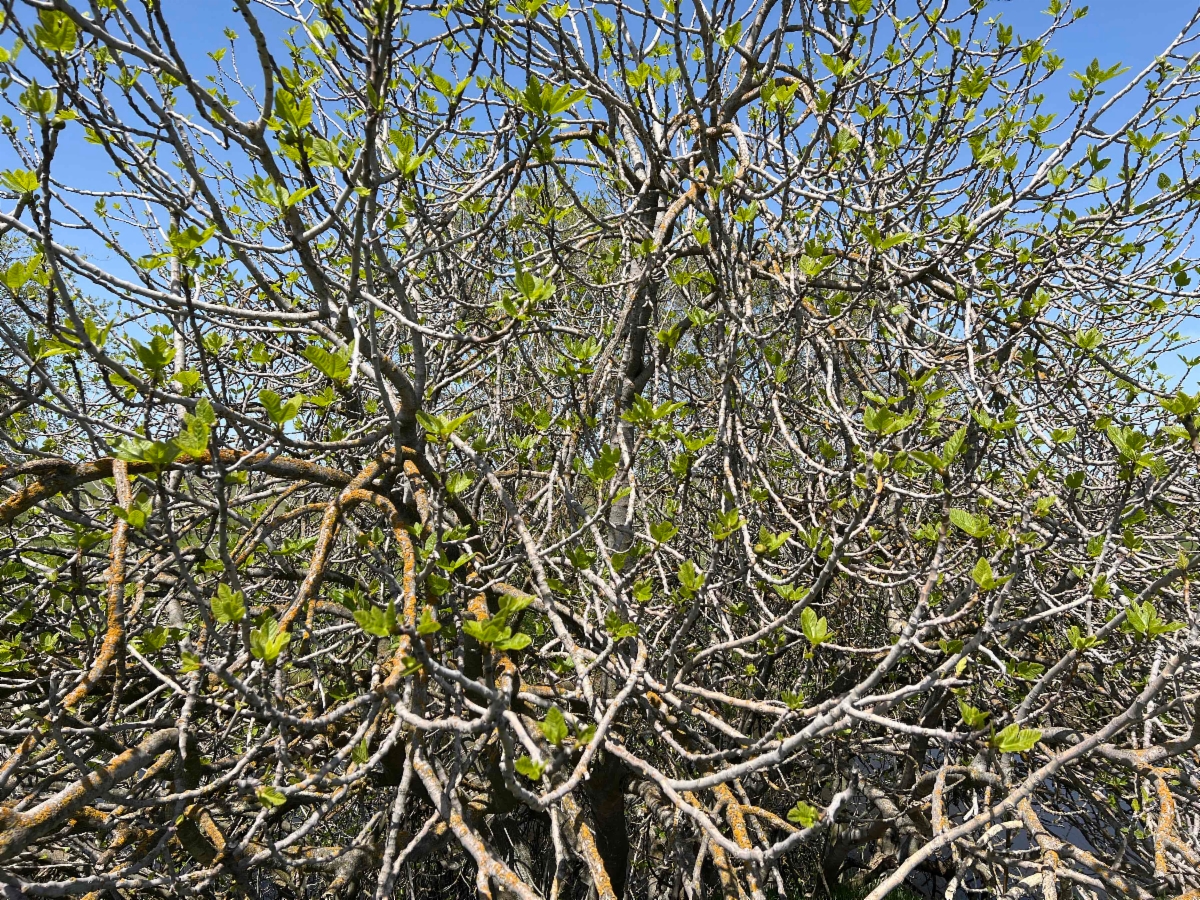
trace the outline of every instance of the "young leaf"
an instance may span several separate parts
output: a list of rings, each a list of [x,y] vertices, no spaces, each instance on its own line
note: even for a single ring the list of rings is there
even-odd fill
[[[286,796],[276,787],[268,785],[260,786],[256,791],[256,795],[261,805],[266,808],[276,808],[285,804],[287,800]]]
[[[1081,652],[1094,647],[1100,643],[1100,638],[1094,635],[1083,635],[1080,628],[1075,625],[1071,625],[1067,631],[1067,635],[1070,646],[1075,650]]]
[[[348,380],[350,372],[349,367],[349,355],[344,350],[333,353],[315,344],[309,344],[302,352],[302,356],[316,367],[323,374],[335,382],[342,383]]]
[[[291,633],[287,631],[281,631],[276,621],[272,618],[268,617],[260,627],[252,630],[250,646],[251,652],[254,657],[268,663],[274,662],[279,655],[291,640]]]
[[[561,744],[568,734],[568,728],[563,714],[557,706],[553,706],[547,713],[544,720],[540,726],[543,735],[550,744],[557,746]]]
[[[0,171],[0,184],[17,194],[23,195],[32,194],[39,189],[39,181],[37,175],[33,172],[22,169]],[[14,278],[10,276],[13,271],[11,266],[9,270],[10,277],[6,278],[6,284],[15,291],[20,285],[14,286]],[[21,280],[21,284],[28,280],[28,275]]]
[[[503,637],[495,641],[494,645],[498,650],[505,651],[514,651],[521,650],[527,647],[531,644],[532,640],[531,636],[523,632],[518,632],[508,637]]]
[[[386,637],[395,632],[397,628],[397,623],[394,600],[390,601],[386,610],[372,605],[365,609],[356,610],[353,615],[358,625],[367,633],[377,637]]]
[[[48,10],[40,10],[38,17],[38,23],[34,28],[34,38],[39,47],[59,53],[68,53],[76,47],[77,31],[74,22],[63,12]]]
[[[265,389],[259,392],[259,400],[273,423],[278,426],[282,426],[298,415],[306,399],[303,394],[298,394],[285,401],[274,391]]]
[[[801,614],[801,625],[804,636],[814,648],[827,641],[833,636],[829,630],[826,617],[818,617],[816,612],[810,607],[806,607]]]
[[[431,609],[427,607],[423,610],[422,615],[416,627],[417,632],[423,635],[435,633],[441,630],[441,626],[433,616]]]
[[[980,728],[986,721],[990,717],[990,713],[979,709],[964,701],[960,698],[958,701],[960,712],[963,720],[968,727],[975,729]]]
[[[787,820],[798,825],[802,828],[807,828],[811,827],[818,822],[821,816],[821,811],[804,801],[798,801],[787,813]]]
[[[517,772],[532,781],[539,781],[546,765],[535,762],[528,756],[522,756],[516,762],[514,767]]]
[[[242,592],[232,590],[226,583],[218,583],[217,588],[217,595],[210,603],[214,619],[220,624],[237,623],[244,617],[246,610]]]
[[[959,509],[950,509],[949,517],[952,524],[969,535],[976,538],[984,538],[989,532],[989,524],[986,516],[973,514],[968,511]]]
[[[639,626],[633,623],[624,621],[618,613],[614,611],[610,611],[607,615],[605,621],[605,628],[614,640],[620,640],[626,637],[636,637],[640,632]]]
[[[210,426],[197,416],[191,415],[185,415],[183,428],[173,441],[179,450],[194,458],[200,457],[207,451],[210,437]]]
[[[1035,746],[1041,738],[1041,731],[1033,729],[1022,729],[1018,724],[1014,722],[995,735],[991,744],[1002,753],[1020,753],[1027,752]]]
[[[651,524],[649,530],[651,536],[657,543],[667,543],[678,533],[679,529],[673,522],[668,520],[661,522]]]

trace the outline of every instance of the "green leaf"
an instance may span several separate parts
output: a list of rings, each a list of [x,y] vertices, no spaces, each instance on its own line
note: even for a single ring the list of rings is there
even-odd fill
[[[400,669],[398,671],[399,676],[407,678],[417,673],[422,669],[422,665],[420,661],[414,657],[405,655],[401,659]]]
[[[138,638],[139,650],[145,654],[156,654],[162,651],[171,635],[170,628],[159,626],[145,630]]]
[[[130,462],[145,462],[160,471],[169,465],[179,456],[180,448],[173,442],[159,442],[136,438],[129,438],[117,445],[116,450],[117,458]]]
[[[178,449],[194,458],[200,457],[207,451],[210,437],[210,427],[198,416],[184,414],[184,425],[179,434],[172,441]]]
[[[543,735],[549,743],[555,746],[560,746],[568,734],[568,728],[563,714],[557,706],[552,706],[540,726]]]
[[[431,609],[426,607],[423,611],[420,619],[416,627],[417,633],[423,635],[435,633],[441,630],[441,626],[433,616]]]
[[[1161,619],[1153,603],[1148,600],[1140,604],[1135,600],[1130,602],[1126,610],[1126,620],[1124,624],[1124,631],[1132,630],[1144,637],[1151,638],[1167,633],[1171,633],[1186,628],[1186,624],[1180,622],[1168,623]]]
[[[1090,328],[1090,329],[1078,331],[1075,336],[1075,342],[1081,349],[1088,350],[1094,350],[1102,344],[1103,340],[1103,335],[1098,329]]]
[[[155,335],[147,346],[136,340],[132,341],[138,360],[147,372],[151,374],[161,373],[171,364],[175,357],[175,347],[161,335]]]
[[[470,475],[460,472],[456,472],[446,478],[444,484],[448,493],[452,495],[457,495],[463,493],[473,484],[474,480]]]
[[[1104,432],[1120,455],[1127,460],[1135,463],[1141,461],[1143,456],[1142,452],[1147,442],[1147,437],[1131,428],[1123,428],[1111,423]]]
[[[667,543],[678,533],[679,529],[672,521],[667,520],[660,522],[651,524],[649,530],[651,536],[657,543]]]
[[[638,625],[623,620],[618,613],[614,611],[610,611],[606,616],[605,621],[605,629],[612,636],[614,640],[620,640],[627,637],[635,637],[640,633],[640,629]]]
[[[1016,723],[1012,723],[993,737],[992,745],[1002,753],[1021,753],[1026,752],[1033,748],[1041,738],[1041,731],[1034,729],[1023,729]]]
[[[181,651],[181,662],[179,668],[180,674],[188,674],[200,670],[201,666],[201,661],[199,656],[188,651]]]
[[[496,618],[506,620],[532,605],[535,598],[531,595],[525,594],[505,593],[500,600],[500,608]]]
[[[297,417],[307,398],[302,394],[298,394],[285,401],[274,391],[265,388],[259,392],[259,401],[266,411],[271,421],[279,427]]]
[[[23,262],[18,261],[9,266],[4,275],[4,282],[14,294],[33,278],[35,273],[41,267],[43,259],[42,254],[37,254],[31,259]],[[1,180],[8,173],[0,173]]]
[[[276,555],[284,557],[295,556],[307,552],[315,546],[317,539],[316,535],[308,537],[290,537],[283,540],[275,551],[273,551]]]
[[[287,631],[281,631],[277,622],[269,616],[259,628],[253,629],[251,633],[250,649],[253,656],[267,663],[274,662],[291,639],[291,633]]]
[[[320,372],[333,381],[343,384],[349,377],[349,353],[343,350],[333,353],[316,344],[309,344],[302,352],[302,356],[316,367]]]
[[[396,632],[398,628],[394,600],[390,600],[386,610],[372,605],[364,609],[354,611],[354,619],[363,631],[377,637],[386,637]]]
[[[38,23],[33,30],[36,43],[44,49],[61,53],[67,53],[75,48],[77,40],[77,31],[74,22],[64,13],[58,11],[40,10],[38,17]]]
[[[168,240],[174,250],[181,259],[189,258],[200,247],[216,232],[216,225],[207,227],[203,232],[194,224],[181,232],[173,232],[168,236]]]
[[[876,251],[883,252],[892,248],[911,241],[913,236],[909,233],[902,233],[886,237],[872,226],[864,224],[860,229],[864,236]]]
[[[798,801],[787,813],[788,821],[799,825],[803,828],[809,828],[816,824],[821,818],[821,811],[804,801]]]
[[[1039,663],[1028,661],[1022,661],[1015,663],[1010,661],[1006,667],[1009,674],[1014,677],[1026,680],[1034,680],[1045,671],[1045,666]]]
[[[436,413],[432,414],[419,410],[416,414],[417,420],[426,433],[428,437],[436,442],[444,441],[458,430],[474,413],[470,412],[453,419],[448,419]]]
[[[545,766],[544,764],[535,762],[528,756],[521,756],[515,763],[514,767],[517,773],[535,782],[541,779]]]
[[[0,172],[0,184],[19,195],[29,195],[37,191],[40,186],[38,176],[33,172],[22,169],[6,170]],[[11,283],[9,283],[10,288],[17,290]]]
[[[798,587],[791,585],[776,585],[772,588],[781,598],[790,603],[798,603],[808,595],[809,591],[807,587]]]
[[[715,540],[724,541],[745,524],[746,520],[741,514],[739,508],[734,508],[718,514],[707,524]]]
[[[989,562],[986,558],[981,557],[977,562],[972,572],[972,577],[976,584],[983,590],[992,590],[996,585],[996,580],[991,566]]]
[[[781,695],[781,699],[790,710],[799,710],[803,708],[805,703],[805,695],[801,692],[783,691]]]
[[[1200,410],[1200,393],[1191,396],[1179,389],[1173,397],[1160,399],[1159,403],[1163,408],[1181,418],[1185,419]]]
[[[693,596],[702,589],[705,579],[705,575],[698,568],[692,560],[688,559],[681,564],[677,572],[679,581],[682,588],[689,596]]]
[[[191,396],[199,389],[202,379],[201,373],[194,370],[184,370],[173,374],[172,380],[179,385],[180,391],[184,396]]]
[[[942,451],[942,462],[944,467],[948,468],[950,464],[956,460],[961,453],[964,446],[967,434],[967,430],[966,426],[962,426],[949,437],[943,446]]]
[[[531,636],[522,632],[518,632],[510,637],[504,637],[499,639],[494,642],[496,649],[503,651],[515,651],[524,649],[531,644],[532,640]]]
[[[962,509],[950,509],[949,517],[952,524],[969,535],[976,538],[983,538],[989,533],[990,529],[987,517],[983,515],[976,515]]]
[[[877,407],[868,405],[864,410],[863,417],[863,425],[869,431],[885,436],[896,433],[910,426],[916,419],[916,411],[911,411],[903,415],[898,415],[885,406]]]
[[[1127,71],[1128,67],[1118,63],[1107,69],[1102,68],[1098,59],[1093,59],[1083,73],[1076,72],[1072,73],[1072,77],[1080,81],[1085,89],[1091,90],[1103,83],[1114,78]]]
[[[720,46],[727,50],[736,44],[741,35],[743,26],[741,22],[735,22],[723,30],[718,39]]]
[[[804,636],[814,648],[831,639],[832,635],[828,628],[828,623],[826,617],[818,617],[816,611],[811,607],[806,607],[801,614],[801,626]]]
[[[362,765],[367,763],[370,757],[369,745],[367,739],[363,738],[355,747],[352,752],[351,757],[353,762]]]
[[[586,471],[591,480],[598,483],[611,479],[617,472],[621,459],[621,450],[614,445],[606,444],[601,447],[592,464]]]
[[[972,572],[972,578],[981,590],[990,591],[1007,583],[1014,576],[996,577],[988,560],[981,557],[977,562]]]
[[[555,285],[548,279],[543,279],[528,272],[519,270],[514,277],[514,284],[518,292],[527,303],[536,304],[551,297],[556,291]]]
[[[1132,629],[1140,634],[1145,635],[1148,633],[1150,617],[1156,615],[1153,607],[1148,600],[1146,605],[1151,607],[1148,612],[1144,611],[1142,607],[1134,600],[1129,605],[1126,611],[1126,622]]]
[[[298,100],[292,93],[286,90],[281,89],[276,91],[275,98],[275,117],[288,125],[292,131],[299,131],[309,124],[313,116],[313,103],[310,97],[304,96]]]
[[[301,188],[294,191],[289,194],[281,201],[284,208],[291,208],[320,189],[316,186],[309,186],[311,187]]]
[[[520,650],[529,645],[532,640],[529,635],[522,633],[513,634],[512,629],[504,623],[513,611],[512,607],[506,608],[502,606],[501,610],[496,616],[480,621],[468,620],[463,623],[464,633],[485,645],[493,645],[500,650]]]
[[[110,507],[111,512],[117,517],[127,522],[132,527],[139,530],[144,529],[151,516],[152,508],[150,500],[139,495],[133,504],[127,509],[117,506]]]
[[[246,610],[242,592],[232,590],[226,583],[218,583],[217,588],[217,596],[210,601],[211,608],[214,619],[220,624],[237,623],[245,616]]]
[[[53,92],[49,90],[44,90],[34,81],[19,95],[19,102],[22,107],[29,112],[37,115],[44,120],[54,108],[55,101]]]
[[[286,796],[278,789],[269,785],[260,786],[256,791],[256,795],[261,805],[266,808],[276,808],[285,804],[287,800]]]
[[[966,702],[960,698],[958,704],[962,718],[966,725],[973,729],[977,729],[981,727],[989,717],[991,713],[979,709]]]
[[[1069,427],[1065,428],[1054,428],[1050,436],[1054,444],[1068,443],[1076,438],[1077,431],[1076,427]]]
[[[757,541],[754,547],[755,553],[770,556],[774,555],[792,536],[792,530],[776,534],[771,532],[763,526],[760,526]]]
[[[1092,648],[1096,646],[1101,642],[1100,638],[1094,635],[1083,635],[1080,628],[1075,625],[1071,625],[1067,631],[1067,636],[1070,646],[1075,650],[1081,652]]]

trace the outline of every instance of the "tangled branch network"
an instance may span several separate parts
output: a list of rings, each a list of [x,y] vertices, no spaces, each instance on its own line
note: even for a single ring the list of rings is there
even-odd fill
[[[0,890],[8,897],[287,897],[702,898],[899,897],[916,888],[949,898],[1200,898],[1200,624],[1189,584],[1200,569],[1200,402],[1194,366],[1200,12],[1148,65],[1064,60],[1054,48],[1083,8],[1052,0],[1040,34],[1019,34],[1005,5],[959,0],[588,0],[233,0],[233,6],[130,0],[0,0],[0,258]]]

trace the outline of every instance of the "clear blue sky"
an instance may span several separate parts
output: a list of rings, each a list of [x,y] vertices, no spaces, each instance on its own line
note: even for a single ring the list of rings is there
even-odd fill
[[[1093,0],[1085,3],[1074,3],[1076,8],[1086,5],[1089,11],[1084,19],[1072,25],[1056,44],[1056,51],[1067,60],[1066,70],[1079,69],[1094,57],[1108,65],[1119,61],[1136,68],[1149,61],[1168,44],[1197,9],[1197,0]],[[987,11],[991,15],[1000,14],[1022,34],[1029,37],[1049,19],[1042,13],[1049,0],[990,0]]]
[[[1069,71],[1097,57],[1108,65],[1119,60],[1130,65],[1147,62],[1162,49],[1197,8],[1197,0],[1092,0],[1086,3],[1075,2],[1074,6],[1088,5],[1089,13],[1085,19],[1074,24],[1058,45],[1058,52],[1066,58]],[[201,51],[210,50],[225,44],[221,29],[228,24],[236,25],[237,18],[226,3],[211,0],[163,0],[179,42]],[[1048,18],[1042,13],[1049,0],[989,0],[986,14],[1000,14],[1022,34],[1028,37],[1043,27]]]

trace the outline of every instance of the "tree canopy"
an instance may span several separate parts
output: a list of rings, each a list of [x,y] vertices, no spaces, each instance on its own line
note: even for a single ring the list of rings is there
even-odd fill
[[[0,238],[0,884],[5,896],[667,898],[881,897],[915,883],[948,896],[1192,898],[1200,887],[1200,626],[1189,584],[1200,568],[1200,394],[1195,391],[1196,220],[1200,204],[1200,13],[1148,64],[1063,60],[1055,40],[1085,9],[1052,0],[1040,34],[1021,34],[983,0],[562,1],[241,0],[212,11],[226,42],[205,47],[169,1],[2,0]]]

